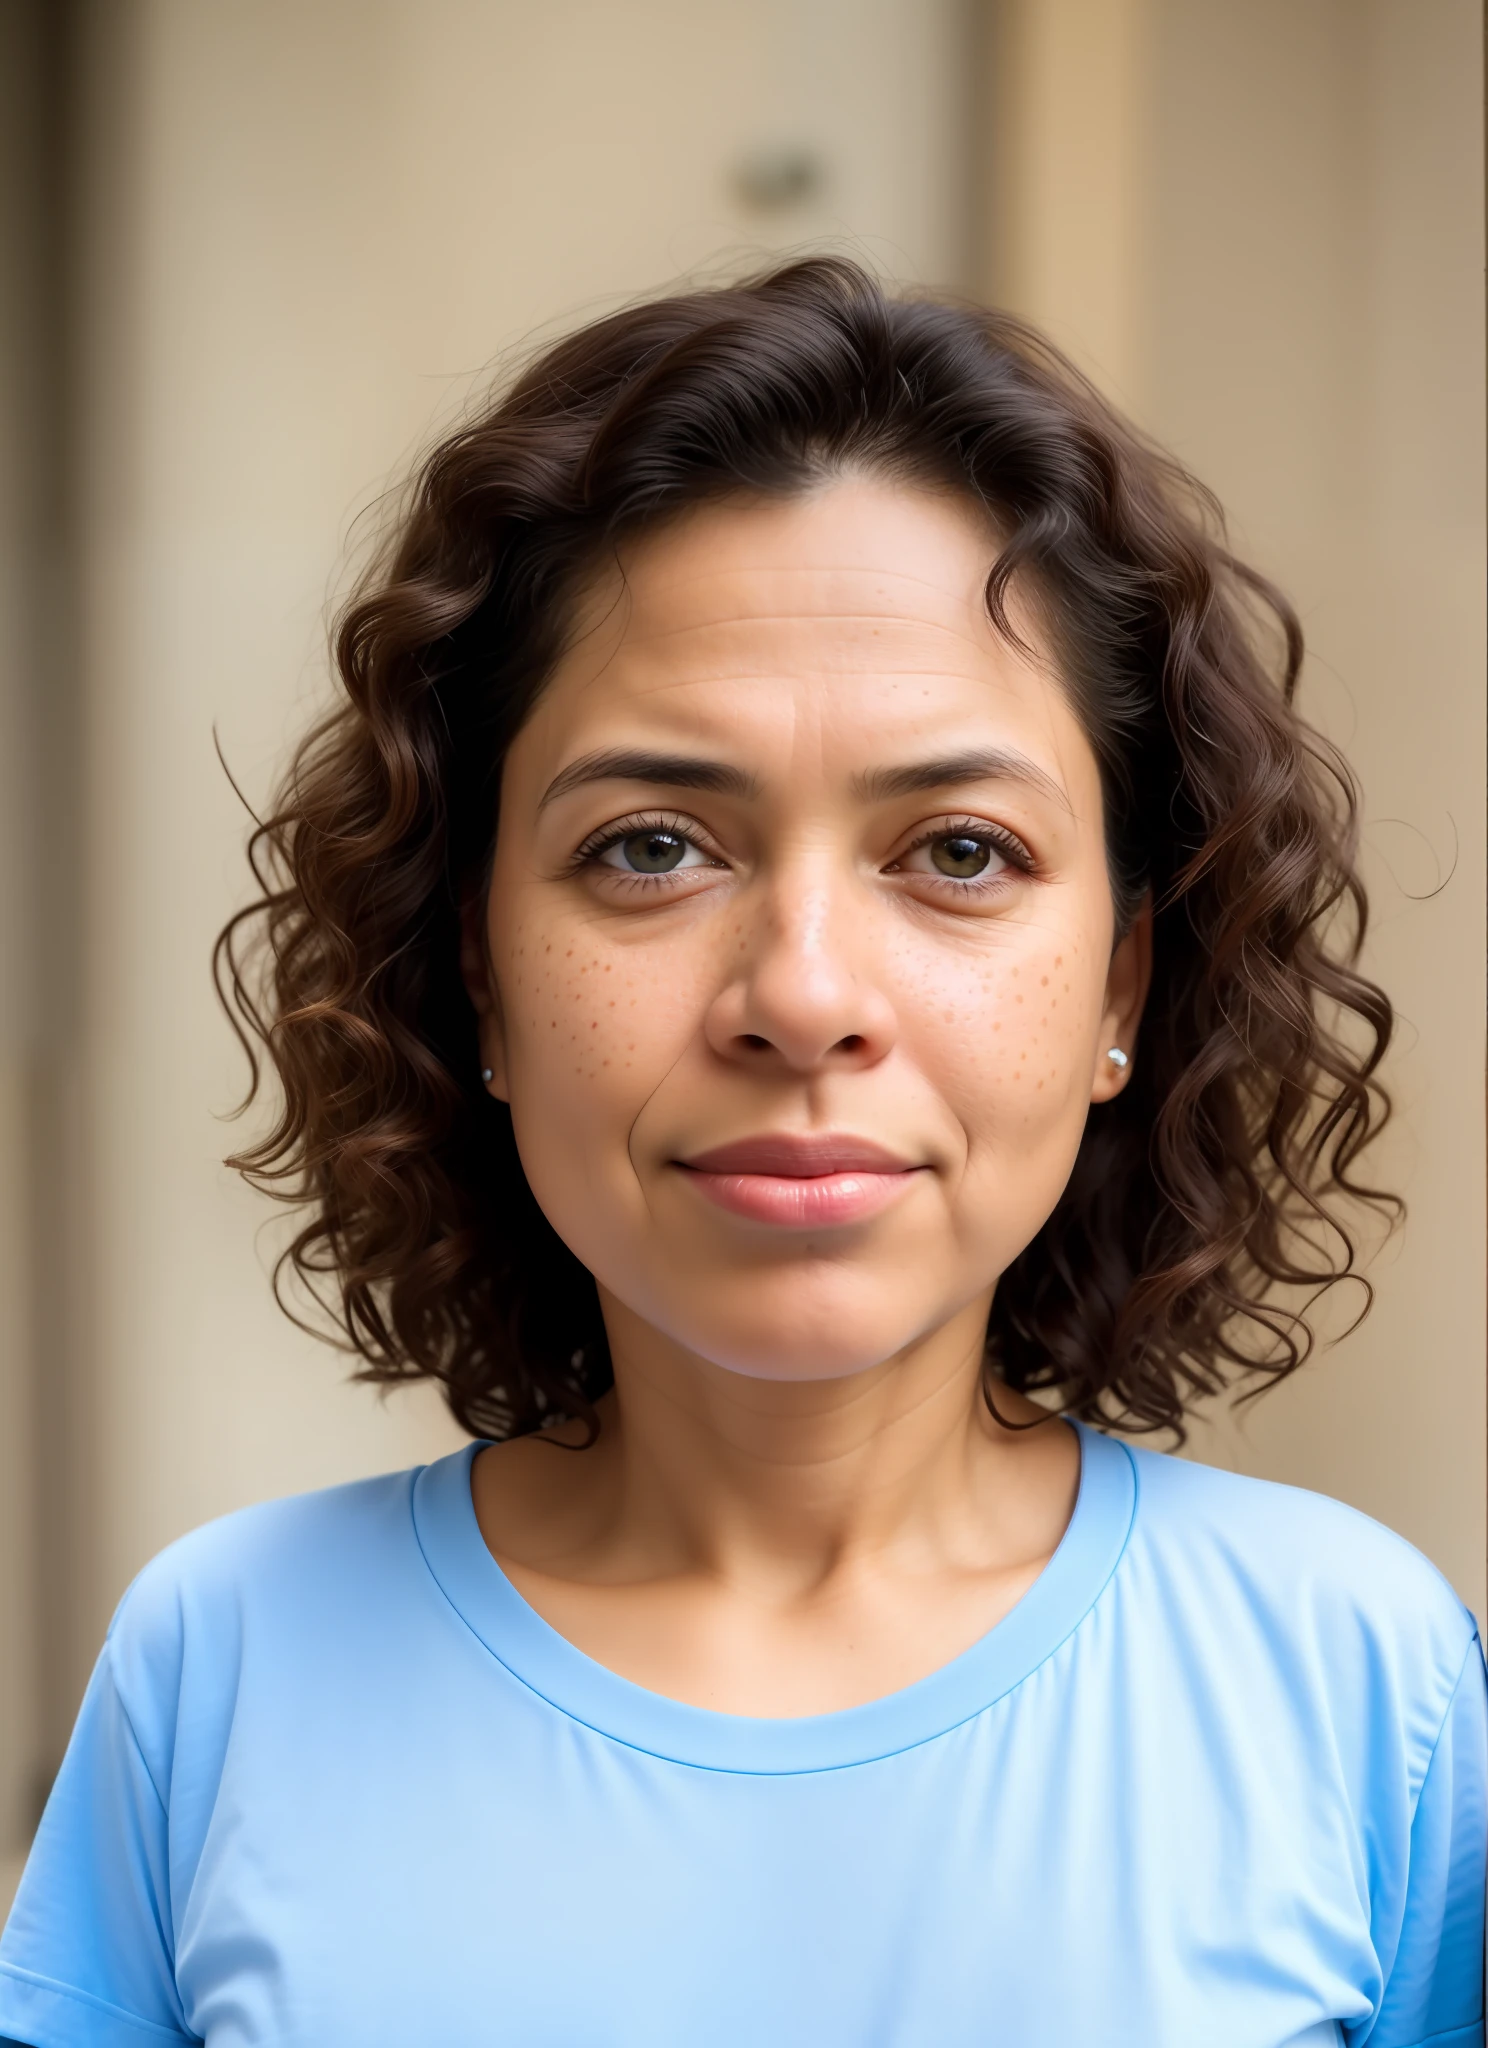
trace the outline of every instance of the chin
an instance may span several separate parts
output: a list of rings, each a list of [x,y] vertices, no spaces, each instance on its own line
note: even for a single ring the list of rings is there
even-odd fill
[[[746,1340],[730,1343],[699,1343],[691,1347],[717,1367],[745,1378],[782,1383],[820,1382],[848,1378],[882,1364],[900,1345],[885,1353],[878,1343],[853,1347],[839,1343],[830,1350],[804,1348],[798,1341],[788,1346],[783,1340]]]
[[[778,1292],[755,1279],[737,1302],[729,1302],[725,1288],[711,1291],[705,1302],[689,1305],[695,1311],[666,1321],[671,1333],[693,1352],[726,1370],[754,1379],[797,1382],[839,1379],[872,1369],[906,1348],[954,1312],[944,1304],[928,1301],[907,1286],[897,1290],[830,1287],[822,1292],[786,1286]]]

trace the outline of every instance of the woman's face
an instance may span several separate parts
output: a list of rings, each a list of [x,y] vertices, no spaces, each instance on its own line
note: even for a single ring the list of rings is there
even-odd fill
[[[998,1277],[1050,1214],[1071,1170],[1089,1106],[1121,1085],[1107,1048],[1130,1047],[1145,981],[1145,927],[1114,949],[1097,762],[1056,678],[996,635],[982,597],[997,545],[983,518],[964,503],[881,482],[848,478],[801,500],[710,507],[634,545],[589,595],[579,632],[508,755],[486,922],[489,974],[476,935],[465,960],[495,1091],[509,1100],[521,1159],[543,1212],[615,1303],[693,1354],[749,1376],[817,1379],[849,1374],[894,1356],[991,1296]]]

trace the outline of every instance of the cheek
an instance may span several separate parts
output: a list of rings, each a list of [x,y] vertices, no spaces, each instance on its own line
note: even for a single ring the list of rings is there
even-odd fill
[[[640,1047],[637,1034],[645,1024],[641,981],[581,935],[534,926],[515,930],[503,957],[498,955],[498,975],[514,1089],[528,1077],[541,1077],[545,1085],[589,1090],[607,1074],[617,1077],[633,1069]]]
[[[660,961],[652,950],[619,945],[582,921],[534,915],[514,920],[508,931],[491,935],[504,1019],[512,1110],[519,1129],[594,1131],[597,1120],[626,1127],[698,1029],[700,964],[683,949],[669,949]]]
[[[1053,1131],[1082,1128],[1090,1091],[1092,1044],[1101,1013],[1105,976],[1087,938],[1055,930],[1010,930],[980,959],[940,956],[916,961],[907,976],[903,1023],[918,1062],[932,1074],[960,1121],[974,1152],[979,1140],[996,1141],[1004,1156],[1009,1142],[1032,1144]]]

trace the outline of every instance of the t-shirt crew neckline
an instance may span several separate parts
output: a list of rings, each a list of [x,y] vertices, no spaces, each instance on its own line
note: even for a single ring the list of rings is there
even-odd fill
[[[1024,1596],[991,1630],[953,1660],[903,1689],[847,1710],[806,1717],[766,1718],[731,1715],[693,1706],[647,1690],[598,1663],[553,1629],[519,1593],[485,1545],[474,1511],[470,1469],[483,1444],[476,1442],[418,1472],[411,1499],[415,1530],[428,1567],[447,1599],[482,1644],[512,1676],[564,1714],[604,1736],[656,1757],[704,1769],[762,1775],[825,1771],[874,1761],[934,1739],[974,1717],[1015,1688],[1066,1641],[1098,1600],[1125,1548],[1136,1506],[1135,1464],[1125,1446],[1077,1423],[1081,1456],[1080,1482],[1072,1518],[1052,1558]]]

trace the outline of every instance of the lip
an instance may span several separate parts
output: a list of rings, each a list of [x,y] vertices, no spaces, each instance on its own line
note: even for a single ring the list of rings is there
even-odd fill
[[[676,1163],[697,1192],[717,1206],[749,1220],[794,1229],[832,1228],[867,1221],[898,1199],[923,1169],[873,1140],[836,1133],[768,1133],[716,1147]]]

